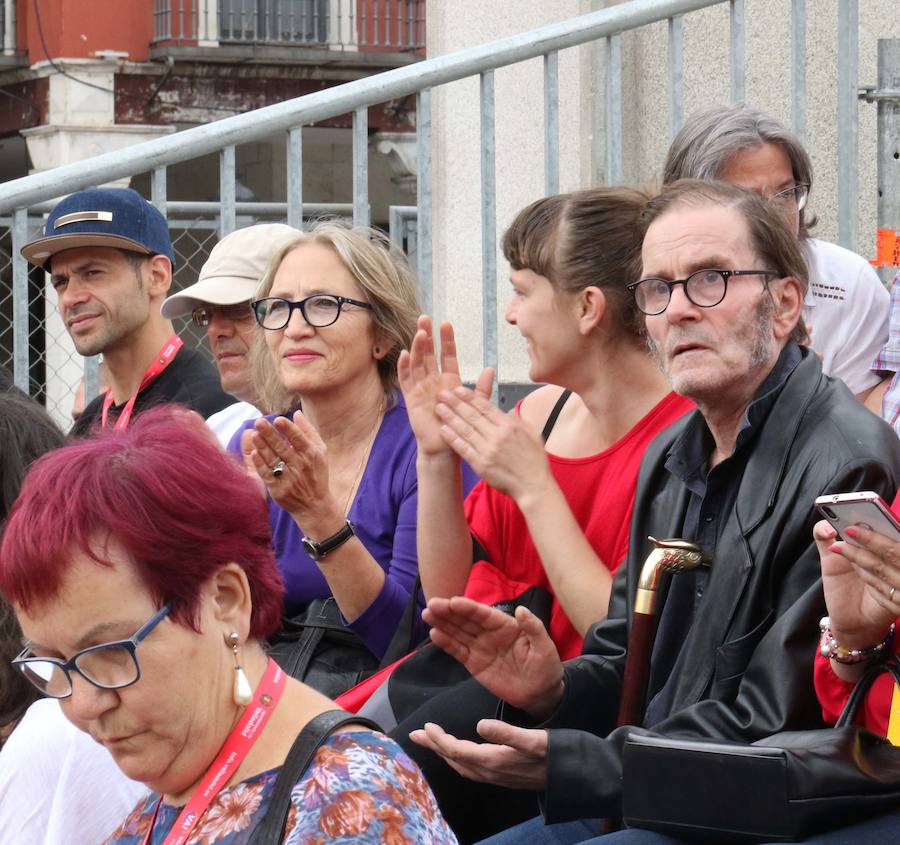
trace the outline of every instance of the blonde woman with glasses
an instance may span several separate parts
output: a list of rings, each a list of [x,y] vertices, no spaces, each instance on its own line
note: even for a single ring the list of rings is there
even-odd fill
[[[257,377],[267,406],[282,408],[286,414],[252,422],[233,440],[268,491],[270,520],[279,567],[286,584],[285,611],[288,616],[299,614],[314,600],[334,597],[341,619],[377,659],[384,655],[408,605],[417,573],[416,536],[417,485],[415,441],[397,383],[397,359],[414,337],[419,306],[415,277],[405,256],[379,232],[322,221],[282,246],[273,256],[253,306],[260,330],[254,354]],[[319,688],[333,695],[342,691],[325,678]]]

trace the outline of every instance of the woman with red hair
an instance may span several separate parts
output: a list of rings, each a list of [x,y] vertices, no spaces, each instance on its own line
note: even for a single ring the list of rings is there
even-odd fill
[[[222,452],[199,420],[170,407],[149,410],[123,432],[111,432],[58,450],[35,462],[9,518],[0,551],[0,589],[14,605],[27,646],[13,664],[45,695],[58,699],[67,718],[109,750],[122,772],[153,789],[107,841],[132,845],[177,841],[246,845],[272,810],[285,843],[352,837],[354,842],[381,842],[384,837],[427,843],[455,843],[418,769],[392,741],[355,723],[325,738],[305,772],[280,781],[285,797],[277,801],[276,784],[298,732],[333,706],[325,697],[285,675],[266,655],[260,643],[278,627],[283,589],[271,548],[265,503],[246,474]]]

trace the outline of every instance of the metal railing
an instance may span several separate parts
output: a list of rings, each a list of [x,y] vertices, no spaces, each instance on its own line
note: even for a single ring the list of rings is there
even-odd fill
[[[403,52],[422,50],[425,45],[425,0],[154,0],[154,43],[196,44],[255,44],[320,46],[343,49],[384,50]]]
[[[3,55],[11,56],[16,55],[17,51],[16,24],[16,9],[15,0],[0,0],[0,34],[2,34],[2,48]]]
[[[545,191],[558,192],[560,167],[558,54],[561,50],[600,40],[605,44],[606,126],[606,182],[617,183],[623,176],[622,35],[628,30],[668,20],[668,129],[671,137],[683,120],[683,14],[726,3],[730,6],[731,94],[736,101],[744,95],[744,0],[634,0],[597,12],[348,83],[80,162],[8,182],[0,187],[0,213],[12,213],[12,359],[16,383],[27,389],[29,378],[29,281],[26,263],[19,253],[29,234],[28,208],[68,192],[151,171],[151,200],[167,214],[166,167],[217,152],[220,163],[219,234],[229,233],[236,227],[235,146],[286,133],[287,200],[285,218],[290,225],[300,225],[304,216],[302,127],[341,115],[352,114],[353,174],[352,220],[362,225],[369,222],[368,169],[368,108],[389,100],[416,95],[417,197],[415,228],[415,256],[427,311],[432,309],[431,89],[468,77],[480,78],[481,130],[482,330],[484,364],[497,365],[496,166],[494,70],[543,56]],[[858,11],[857,0],[838,0],[840,39],[838,74],[843,92],[838,103],[839,142],[838,207],[841,243],[853,249],[856,230],[856,100]],[[792,118],[795,130],[804,134],[806,98],[804,69],[806,0],[792,0],[791,37]],[[395,213],[394,226],[398,232],[408,211]]]
[[[225,42],[257,42],[321,44],[328,42],[329,19],[329,0],[219,0],[219,40]]]

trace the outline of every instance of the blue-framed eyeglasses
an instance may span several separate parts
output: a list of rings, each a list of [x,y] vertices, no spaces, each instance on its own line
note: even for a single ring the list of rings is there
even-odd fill
[[[72,683],[71,672],[75,671],[91,684],[102,689],[115,689],[129,686],[137,682],[141,675],[136,653],[136,648],[170,612],[170,605],[165,605],[130,638],[89,647],[78,651],[68,662],[56,658],[28,656],[29,647],[11,662],[32,684],[46,696],[59,699],[72,695]]]
[[[315,294],[298,301],[291,301],[282,297],[267,297],[253,301],[252,306],[258,324],[265,330],[281,330],[287,326],[295,309],[299,309],[301,314],[308,325],[318,328],[330,326],[337,321],[345,304],[371,310],[372,304],[342,296],[327,294]]]
[[[780,275],[771,271],[753,270],[710,269],[697,270],[685,279],[671,280],[654,277],[646,278],[626,286],[633,295],[638,309],[646,315],[652,316],[664,313],[670,302],[673,288],[677,285],[682,285],[685,295],[690,302],[699,307],[708,308],[720,304],[726,295],[728,280],[733,277],[750,276],[775,277]]]

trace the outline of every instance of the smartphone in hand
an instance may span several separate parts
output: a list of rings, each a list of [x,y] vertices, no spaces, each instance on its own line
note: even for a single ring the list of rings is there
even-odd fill
[[[850,493],[825,495],[817,498],[814,504],[821,514],[838,532],[844,540],[854,545],[860,545],[842,533],[847,526],[859,525],[869,528],[895,540],[900,541],[900,522],[877,493],[865,491]]]

